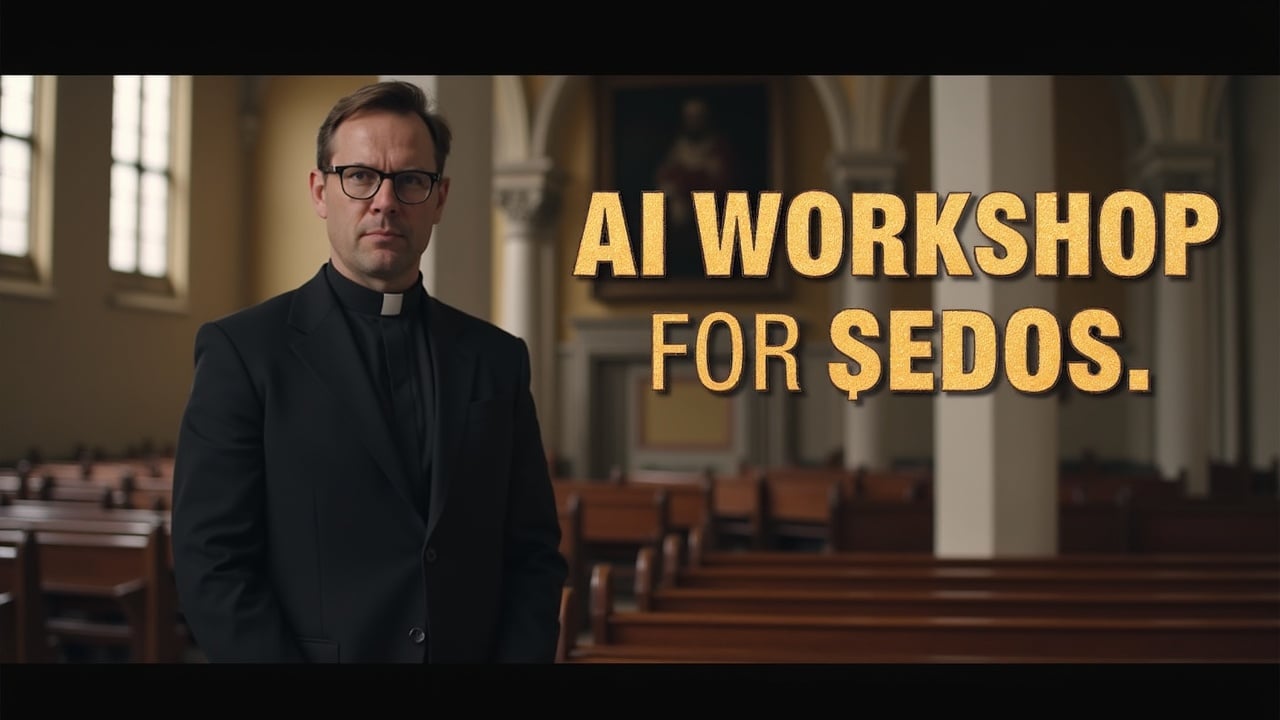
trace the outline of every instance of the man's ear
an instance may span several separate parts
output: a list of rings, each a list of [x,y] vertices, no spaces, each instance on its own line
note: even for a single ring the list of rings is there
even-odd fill
[[[325,175],[319,169],[311,169],[309,176],[309,192],[312,203],[316,213],[321,219],[327,219],[327,203],[326,198]]]
[[[447,199],[450,187],[450,178],[446,176],[442,178],[433,192],[436,202],[436,207],[435,212],[436,216],[435,221],[439,222],[443,212]]]

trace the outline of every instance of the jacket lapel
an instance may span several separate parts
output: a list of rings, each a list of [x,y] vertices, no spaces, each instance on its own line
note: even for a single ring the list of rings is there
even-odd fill
[[[422,531],[421,515],[414,510],[410,480],[392,440],[391,430],[381,412],[375,389],[364,368],[342,313],[333,298],[322,271],[300,289],[291,312],[290,323],[303,334],[291,343],[292,349],[303,362],[308,365],[337,398],[339,405],[349,411],[346,415],[354,432],[405,501],[405,515],[416,520],[416,531]]]
[[[435,451],[432,465],[431,494],[427,524],[428,538],[435,528],[447,499],[449,478],[454,475],[458,467],[458,456],[461,440],[466,429],[476,359],[473,351],[460,335],[461,329],[453,313],[434,298],[429,299],[431,311],[428,325],[433,354],[434,382],[436,400],[434,441]]]

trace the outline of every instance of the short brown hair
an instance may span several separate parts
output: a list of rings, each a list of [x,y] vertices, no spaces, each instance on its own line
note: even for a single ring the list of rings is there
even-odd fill
[[[439,113],[430,109],[426,94],[419,86],[404,81],[382,81],[362,87],[337,101],[322,124],[317,135],[316,160],[318,169],[327,169],[331,163],[333,151],[331,146],[334,133],[339,125],[355,114],[367,111],[387,111],[405,114],[414,114],[421,118],[426,125],[433,139],[437,165],[435,171],[443,174],[446,160],[450,151],[452,135],[447,122]]]

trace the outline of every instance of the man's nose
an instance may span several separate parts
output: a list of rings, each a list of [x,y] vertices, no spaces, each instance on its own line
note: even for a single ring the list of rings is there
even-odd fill
[[[394,212],[398,210],[400,202],[394,191],[394,182],[389,178],[385,178],[375,194],[370,200],[372,209],[382,212]]]

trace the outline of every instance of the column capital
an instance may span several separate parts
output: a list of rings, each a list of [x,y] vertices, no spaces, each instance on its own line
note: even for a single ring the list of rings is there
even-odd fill
[[[1220,159],[1219,149],[1213,145],[1205,143],[1156,143],[1147,145],[1137,152],[1131,162],[1132,173],[1138,185],[1150,192],[1190,190],[1210,191],[1218,187],[1217,175]]]
[[[524,223],[538,223],[548,218],[556,211],[563,181],[562,172],[557,169],[550,158],[543,157],[517,162],[500,164],[494,167],[494,191],[496,201],[506,214],[508,219]]]

